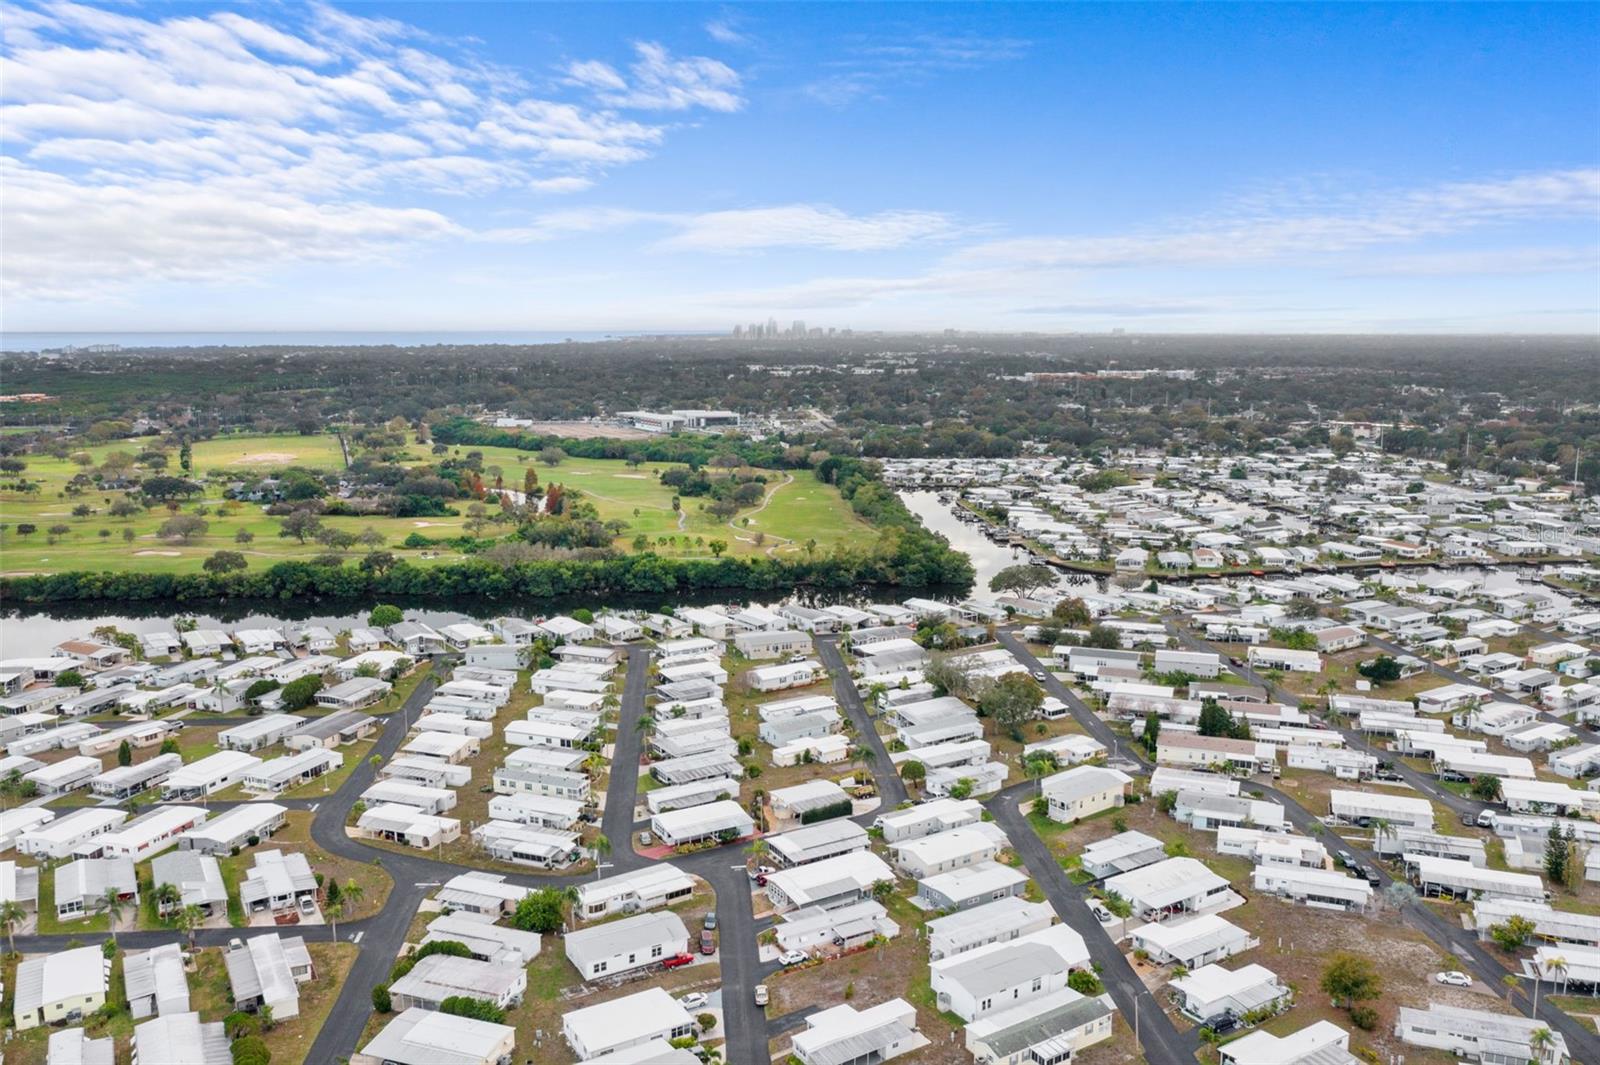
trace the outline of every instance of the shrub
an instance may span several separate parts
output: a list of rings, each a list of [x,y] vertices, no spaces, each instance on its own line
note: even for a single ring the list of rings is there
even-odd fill
[[[230,1049],[234,1065],[270,1065],[271,1059],[270,1049],[260,1036],[252,1035],[232,1042]]]
[[[388,983],[375,985],[372,990],[372,1005],[377,1012],[386,1014],[392,1012],[392,1002]]]
[[[1074,970],[1069,974],[1068,983],[1069,988],[1085,996],[1097,996],[1104,993],[1104,986],[1101,980],[1093,973],[1087,970]]]
[[[1351,1022],[1364,1031],[1371,1031],[1375,1029],[1379,1021],[1378,1012],[1371,1006],[1356,1006],[1349,1011]]]
[[[826,806],[806,811],[802,814],[800,819],[802,824],[809,824],[838,817],[849,817],[854,809],[851,800],[844,799]]]

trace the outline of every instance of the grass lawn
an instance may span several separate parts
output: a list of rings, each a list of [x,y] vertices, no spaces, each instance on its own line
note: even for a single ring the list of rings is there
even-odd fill
[[[918,1030],[932,1042],[910,1058],[922,1065],[966,1065],[972,1058],[958,1039],[952,1043],[952,1033],[958,1032],[963,1022],[953,1014],[937,1010],[931,985],[924,928],[931,915],[913,906],[898,890],[885,904],[892,919],[901,927],[898,937],[858,953],[777,972],[766,981],[772,998],[766,1012],[769,1018],[775,1018],[813,1004],[825,1007],[846,1002],[861,1008],[900,996],[916,1008]],[[786,1051],[789,1045],[788,1033],[776,1039],[774,1049]]]
[[[344,468],[338,440],[331,435],[232,435],[195,444],[192,471],[183,475],[173,451],[163,474],[187,476],[205,485],[204,493],[183,505],[189,513],[203,506],[207,531],[187,542],[161,540],[157,530],[169,516],[163,507],[125,518],[111,517],[109,508],[127,493],[93,488],[75,496],[66,492],[69,480],[82,469],[69,459],[30,454],[22,478],[39,486],[37,492],[0,491],[0,523],[10,527],[4,534],[4,574],[106,569],[137,572],[198,572],[204,559],[219,550],[237,550],[258,569],[280,561],[312,558],[324,549],[318,544],[279,536],[280,523],[259,504],[226,501],[221,494],[229,477],[270,472],[297,465],[328,472]],[[839,494],[809,471],[765,471],[767,496],[727,522],[704,511],[705,499],[684,497],[679,512],[672,509],[673,489],[660,483],[657,475],[672,464],[647,463],[633,469],[622,460],[569,458],[554,468],[537,463],[532,454],[500,447],[458,449],[482,451],[489,483],[497,470],[506,488],[520,490],[527,467],[537,470],[541,486],[556,482],[580,491],[595,505],[601,519],[628,523],[615,544],[629,551],[636,535],[646,536],[650,550],[672,557],[710,557],[709,541],[722,540],[731,555],[792,555],[804,553],[808,542],[823,552],[842,542],[872,542],[877,533],[858,518]],[[465,501],[459,501],[460,515],[420,519],[373,516],[324,518],[324,525],[358,534],[371,527],[394,549],[413,531],[444,540],[466,532]],[[154,442],[153,438],[83,448],[97,466],[114,450],[135,455]],[[465,557],[447,547],[405,553],[416,564],[437,564]],[[412,462],[436,461],[426,445],[411,445]],[[16,525],[35,526],[29,536],[18,535]],[[93,512],[80,516],[72,514],[82,504]],[[250,535],[245,543],[235,541],[240,532]]]
[[[260,850],[273,849],[304,853],[314,873],[322,873],[324,884],[329,879],[337,880],[341,888],[353,880],[360,885],[363,893],[360,903],[341,916],[340,920],[355,920],[377,915],[383,910],[393,886],[392,879],[376,858],[371,862],[361,862],[325,853],[310,839],[311,812],[304,810],[290,810],[286,823],[270,840],[255,848],[247,848],[236,855],[219,857],[219,864],[228,890],[230,923],[241,928],[248,923],[239,901],[239,885],[255,863],[254,854]]]
[[[307,1060],[309,1051],[333,1006],[360,950],[355,945],[347,943],[307,942],[315,974],[312,980],[299,986],[300,1012],[298,1017],[276,1020],[272,1029],[261,1033],[275,1065],[299,1065]],[[220,1021],[234,1011],[222,948],[209,948],[196,952],[196,972],[190,976],[191,1004],[205,1022]]]
[[[480,742],[479,754],[465,763],[473,773],[468,783],[456,789],[457,805],[443,814],[461,822],[461,837],[427,853],[429,857],[437,860],[471,865],[477,868],[536,876],[542,870],[529,866],[503,862],[486,857],[471,838],[471,828],[489,821],[488,805],[494,794],[492,790],[493,773],[516,747],[505,740],[505,729],[511,722],[524,720],[528,710],[542,702],[542,697],[528,689],[529,670],[520,672],[511,696],[492,720],[493,734]],[[364,845],[405,853],[418,853],[404,844],[374,839],[363,839]],[[563,875],[592,870],[592,863],[587,860],[560,871]],[[585,843],[599,833],[598,829],[585,825]],[[403,743],[396,756],[404,756]],[[598,794],[603,788],[596,782],[595,790]],[[359,818],[351,817],[351,826]]]
[[[108,988],[107,1005],[84,1020],[82,1025],[90,1038],[114,1038],[116,1045],[117,1061],[126,1060],[130,1054],[134,1022],[126,1004],[122,959],[120,954],[114,964]],[[41,1025],[24,1032],[16,1032],[7,1024],[4,1051],[6,1065],[45,1065],[48,1057],[48,1041],[51,1033],[59,1029],[48,1025]],[[6,954],[0,966],[6,992],[2,1012],[9,1021],[13,1016],[16,968],[24,957],[39,956]]]
[[[295,798],[314,799],[338,790],[344,782],[367,757],[376,743],[376,738],[340,747],[337,752],[344,758],[343,764],[337,769],[283,792],[278,796],[267,798]]]

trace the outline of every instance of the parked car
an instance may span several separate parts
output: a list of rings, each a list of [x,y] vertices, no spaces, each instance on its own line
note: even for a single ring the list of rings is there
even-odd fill
[[[704,955],[711,955],[716,953],[716,939],[715,934],[711,931],[703,929],[700,936],[700,952]]]
[[[786,966],[804,963],[809,960],[809,956],[804,952],[797,950],[789,950],[780,954],[778,959],[781,964]]]
[[[715,912],[711,911],[706,914],[704,918],[703,927],[706,930],[714,930],[717,926],[717,918]]]
[[[653,844],[653,837],[651,831],[641,831],[639,834],[639,841],[642,846],[649,846]]]
[[[763,984],[757,984],[754,989],[754,1001],[757,1006],[763,1007],[767,1005],[769,999],[767,986]]]
[[[1491,810],[1484,810],[1479,813],[1476,819],[1476,823],[1478,827],[1491,828],[1495,826],[1497,815],[1495,811]]]
[[[691,964],[694,959],[692,954],[684,953],[665,959],[662,964],[665,969],[672,969]]]
[[[1473,982],[1470,976],[1460,971],[1444,971],[1435,974],[1435,981],[1440,984],[1461,987],[1471,987]]]
[[[1047,679],[1047,675],[1044,670],[1030,670],[1030,675],[1037,681],[1043,682]]]
[[[1096,900],[1090,900],[1088,906],[1091,912],[1101,924],[1109,924],[1116,920],[1115,915],[1103,904]]]
[[[767,876],[763,874],[755,876],[755,883],[759,886],[764,886],[767,884],[768,880]]]
[[[317,904],[315,898],[308,896],[302,896],[299,900],[298,906],[301,913],[308,916],[316,915],[317,910]]]
[[[681,1006],[686,1010],[695,1010],[704,1007],[708,1001],[708,997],[705,993],[697,992],[692,992],[683,996],[678,1000]]]

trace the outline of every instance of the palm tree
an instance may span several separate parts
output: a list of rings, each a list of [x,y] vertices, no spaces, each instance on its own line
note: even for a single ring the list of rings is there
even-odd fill
[[[264,1031],[271,1031],[275,1025],[275,1020],[272,1007],[267,1004],[262,1004],[258,1009],[258,1017]]]
[[[177,907],[181,905],[182,899],[181,891],[174,885],[169,883],[162,883],[156,888],[155,897],[158,913],[164,916],[168,915]]]
[[[352,879],[343,886],[341,893],[340,902],[341,908],[347,913],[357,907],[364,897],[364,889],[360,883]]]
[[[1554,1042],[1554,1037],[1551,1031],[1546,1027],[1540,1027],[1532,1032],[1529,1037],[1529,1044],[1539,1059],[1543,1060],[1546,1056],[1546,1052]]]
[[[115,887],[105,889],[101,900],[108,917],[108,923],[113,945],[116,945],[116,927],[124,908],[124,901]]]
[[[653,716],[647,713],[641,716],[636,723],[636,729],[647,738],[655,733],[656,723]]]
[[[748,856],[746,862],[747,868],[752,859],[758,862],[770,849],[765,839],[756,837],[745,847],[745,851]]]
[[[364,888],[353,879],[341,888],[335,905],[326,911],[330,922],[332,937],[337,941],[337,922],[340,917],[346,915],[350,909],[360,902],[364,895]],[[340,887],[335,881],[333,886]]]
[[[607,763],[599,752],[593,752],[584,759],[582,765],[592,778],[596,778],[605,770]]]
[[[27,916],[27,912],[17,901],[9,899],[0,904],[0,926],[4,927],[9,943],[10,953],[15,954],[14,935],[15,925],[25,920]]]
[[[173,916],[173,920],[178,929],[185,933],[191,952],[195,945],[195,933],[205,919],[204,911],[197,905],[191,904],[181,907]]]
[[[1378,852],[1382,855],[1382,842],[1386,836],[1394,834],[1395,830],[1393,823],[1388,818],[1378,817],[1370,819],[1369,824],[1373,830]]]
[[[608,837],[604,834],[600,833],[592,840],[590,846],[596,858],[598,866],[599,859],[611,854],[612,849],[612,844]]]
[[[1558,979],[1564,992],[1565,991],[1568,966],[1567,960],[1561,956],[1554,956],[1547,959],[1544,966]]]
[[[1054,756],[1042,753],[1037,753],[1025,759],[1023,766],[1027,776],[1036,781],[1036,794],[1042,794],[1042,778],[1056,769],[1058,764]]]

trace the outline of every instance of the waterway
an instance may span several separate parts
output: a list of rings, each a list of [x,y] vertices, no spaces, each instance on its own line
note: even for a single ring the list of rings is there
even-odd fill
[[[960,521],[949,506],[939,500],[937,493],[929,491],[909,491],[898,494],[906,506],[931,530],[945,536],[952,546],[968,555],[974,565],[975,575],[973,594],[983,596],[988,594],[989,580],[1003,568],[1028,561],[1028,551],[994,543],[984,535],[980,526]]]

